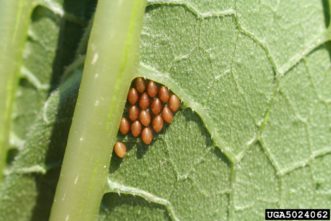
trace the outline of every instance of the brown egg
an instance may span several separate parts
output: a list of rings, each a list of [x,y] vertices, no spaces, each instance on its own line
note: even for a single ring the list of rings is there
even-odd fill
[[[143,110],[147,109],[149,107],[150,103],[149,97],[147,93],[145,91],[141,96],[139,100],[139,107]]]
[[[171,111],[175,113],[179,108],[180,106],[180,101],[178,97],[176,95],[172,94],[169,99],[168,104],[169,107]]]
[[[153,133],[151,129],[152,128],[146,127],[145,127],[142,132],[141,137],[142,141],[146,144],[147,144],[147,145],[151,143],[153,139]]]
[[[145,81],[143,78],[137,78],[135,81],[135,86],[136,90],[140,93],[143,93],[144,92],[146,88]]]
[[[148,110],[142,110],[139,115],[139,119],[142,125],[144,126],[148,126],[150,124],[151,120],[151,115]]]
[[[124,117],[121,119],[120,125],[120,129],[119,129],[121,134],[124,135],[128,134],[128,133],[130,130],[130,124],[128,120]]]
[[[157,95],[158,91],[158,87],[156,83],[152,81],[149,81],[149,82],[147,86],[147,92],[150,97],[155,97]]]
[[[142,128],[142,127],[141,123],[137,120],[135,121],[131,124],[131,132],[134,137],[138,137],[140,135]]]
[[[154,117],[152,122],[152,126],[155,132],[158,133],[162,130],[164,123],[162,118],[161,115],[158,115]]]
[[[137,90],[135,88],[131,88],[129,91],[128,96],[127,98],[130,104],[132,105],[136,104],[137,100],[138,102],[139,96]]]
[[[171,110],[170,110],[168,106],[165,106],[163,109],[161,114],[164,121],[169,124],[172,122],[173,118],[173,114]]]
[[[159,99],[164,103],[168,102],[170,94],[169,95],[169,90],[164,86],[162,86],[159,91]]]
[[[160,113],[162,109],[162,104],[159,98],[154,98],[151,105],[151,110],[154,115],[156,115]]]
[[[139,115],[139,108],[136,106],[134,105],[130,107],[128,111],[129,115],[129,119],[132,121],[134,121],[138,119]]]
[[[114,151],[116,155],[120,158],[122,158],[126,155],[127,149],[125,144],[121,142],[120,143],[119,141],[115,143],[114,147]]]

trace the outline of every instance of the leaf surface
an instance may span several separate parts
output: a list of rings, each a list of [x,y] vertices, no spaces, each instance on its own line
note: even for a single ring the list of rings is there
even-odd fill
[[[153,79],[166,85],[179,96],[190,110],[183,110],[175,116],[174,123],[167,128],[164,135],[160,135],[148,149],[140,144],[134,144],[127,158],[120,163],[113,157],[109,181],[110,193],[106,195],[103,206],[105,218],[119,220],[124,216],[129,220],[137,220],[137,216],[143,221],[148,213],[157,216],[156,220],[263,220],[265,208],[308,208],[327,207],[331,204],[330,179],[324,172],[331,169],[330,87],[331,83],[329,46],[326,42],[328,7],[319,1],[304,1],[299,4],[289,1],[265,1],[258,3],[253,1],[221,3],[217,1],[151,1],[146,14],[142,35],[140,75]],[[136,200],[144,200],[150,204],[137,205]],[[119,197],[116,192],[126,194]],[[114,205],[111,201],[120,202]]]
[[[124,161],[112,156],[106,192],[100,208],[99,220],[263,220],[265,208],[322,208],[331,206],[331,97],[330,46],[328,40],[329,11],[327,2],[305,0],[299,3],[291,1],[238,1],[197,0],[169,1],[151,0],[146,12],[142,34],[140,67],[137,74],[164,84],[177,94],[183,102],[183,107],[175,116],[173,123],[147,147],[138,140],[127,139],[129,151]],[[64,67],[73,61],[78,39],[82,38],[82,29],[74,25],[82,18],[87,19],[83,5],[75,14],[58,2],[59,7],[78,30],[73,31],[78,36],[64,35],[70,50],[59,53],[61,43],[60,24],[55,11],[42,7],[34,11],[16,106],[13,132],[25,145],[12,163],[5,181],[0,188],[0,214],[8,220],[47,220],[58,176],[59,168],[75,102],[81,66],[73,67],[74,74],[57,88]]]
[[[18,87],[12,115],[11,146],[8,155],[8,165],[4,182],[0,186],[0,220],[47,220],[50,210],[59,173],[59,168],[63,155],[77,94],[81,71],[79,65],[73,78],[58,88],[63,73],[66,68],[73,60],[85,27],[91,15],[94,3],[90,1],[81,2],[80,5],[59,1],[46,1],[35,4],[31,18],[31,22],[23,56],[23,62],[20,74],[20,81]]]

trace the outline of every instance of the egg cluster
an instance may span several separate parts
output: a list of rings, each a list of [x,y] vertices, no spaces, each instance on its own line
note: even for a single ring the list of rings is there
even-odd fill
[[[129,91],[127,99],[127,111],[125,111],[120,123],[119,133],[123,135],[128,135],[130,132],[133,137],[137,138],[140,136],[142,141],[147,145],[152,143],[154,135],[160,133],[164,127],[164,124],[171,124],[174,115],[180,107],[181,103],[178,97],[170,91],[164,86],[159,85],[153,81],[148,81],[142,78],[136,78],[132,86]],[[123,158],[126,153],[126,146],[123,142],[117,141],[114,146],[114,152],[118,157]]]

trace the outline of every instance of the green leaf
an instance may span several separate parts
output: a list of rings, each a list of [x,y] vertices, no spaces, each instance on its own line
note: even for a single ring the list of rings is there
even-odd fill
[[[29,28],[28,38],[25,45],[25,50],[23,55],[24,61],[21,68],[20,79],[13,113],[12,114],[12,140],[13,148],[22,148],[32,124],[34,123],[47,99],[52,90],[57,87],[66,66],[73,62],[78,43],[82,35],[90,14],[87,10],[91,10],[88,7],[89,2],[87,0],[78,7],[74,4],[70,5],[67,3],[52,1],[47,1],[43,4],[37,4],[34,8],[31,18],[31,24]]]
[[[127,156],[121,161],[114,154],[111,158],[106,190],[100,208],[98,220],[264,220],[264,209],[269,208],[329,208],[331,204],[331,108],[330,32],[329,25],[330,19],[329,2],[316,0],[284,1],[150,0],[146,11],[141,40],[139,71],[135,75],[152,79],[169,87],[183,102],[182,108],[175,116],[173,123],[165,128],[164,132],[155,137],[152,145],[145,146],[140,139],[124,138],[128,148]],[[47,220],[49,215],[59,174],[59,166],[63,156],[80,79],[82,59],[78,54],[85,50],[88,33],[82,34],[89,17],[84,8],[74,1],[71,6],[79,11],[72,12],[66,0],[64,10],[61,2],[47,1],[53,3],[42,7],[52,13],[32,21],[27,46],[31,45],[34,52],[25,57],[24,65],[48,90],[40,90],[33,80],[23,75],[18,90],[23,92],[16,103],[13,133],[24,142],[24,149],[20,150],[8,170],[6,178],[0,188],[0,220]],[[62,11],[66,15],[59,20],[72,23],[78,30],[64,35],[59,21],[50,19]],[[69,77],[61,83],[59,79],[64,71],[64,67],[71,63]],[[71,48],[60,53],[59,39],[67,41]],[[81,39],[80,52],[76,53],[79,38]],[[34,17],[41,8],[34,9]],[[90,202],[83,202],[85,206]]]
[[[0,186],[0,220],[47,220],[49,215],[59,174],[59,166],[62,160],[77,94],[81,69],[81,64],[71,69],[67,66],[74,61],[78,45],[92,12],[95,4],[94,0],[85,0],[79,4],[60,1],[46,1],[42,4],[34,4],[28,36],[25,43],[25,49],[23,55],[23,63],[21,67],[20,80],[17,90],[16,100],[12,114],[11,147],[8,154],[8,165],[4,182]],[[75,77],[68,80],[58,88],[62,74],[69,68]]]
[[[184,110],[177,114],[173,123],[166,130],[165,134],[158,136],[152,145],[147,148],[138,143],[132,145],[127,158],[120,162],[114,156],[109,179],[109,192],[103,200],[103,220],[121,220],[123,216],[128,220],[146,220],[149,215],[151,220],[264,220],[264,208],[321,208],[331,206],[330,178],[325,172],[331,170],[331,135],[330,108],[331,80],[329,48],[325,21],[329,16],[328,9],[319,1],[304,1],[297,4],[288,1],[278,2],[267,1],[258,3],[252,1],[223,4],[215,1],[153,1],[147,9],[142,36],[140,75],[165,84],[179,96],[190,110]]]
[[[23,50],[24,42],[29,24],[29,19],[32,7],[32,0],[19,1],[1,1],[0,18],[0,25],[2,34],[0,36],[0,40],[1,44],[0,49],[0,120],[0,181],[3,177],[3,171],[6,165],[7,152],[9,148],[9,136],[10,120],[16,88],[18,77],[17,71],[18,72],[22,59],[21,55]]]
[[[63,155],[72,116],[72,112],[75,104],[80,76],[80,72],[77,72],[58,89],[51,94],[47,101],[47,105],[43,108],[31,129],[23,149],[16,157],[12,167],[8,170],[6,178],[0,189],[0,220],[47,220],[50,212],[57,180],[59,175],[59,168]]]

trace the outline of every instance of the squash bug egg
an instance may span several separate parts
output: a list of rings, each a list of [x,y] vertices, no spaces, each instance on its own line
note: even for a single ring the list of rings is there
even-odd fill
[[[147,109],[149,107],[150,103],[149,96],[148,97],[147,93],[143,93],[140,98],[139,101],[139,107],[143,110]]]
[[[147,144],[147,145],[151,143],[153,139],[153,134],[152,130],[148,127],[145,127],[142,132],[141,137],[142,141],[146,144]]]
[[[162,109],[162,104],[159,98],[154,98],[151,105],[151,110],[154,115],[156,115],[160,113]]]
[[[116,142],[114,146],[114,151],[116,155],[120,158],[123,158],[126,154],[127,151],[126,146],[124,143],[120,142]]]
[[[139,119],[142,125],[147,126],[150,124],[151,120],[151,116],[149,112],[150,111],[144,110],[142,110],[139,115]]]
[[[140,135],[142,128],[142,127],[141,123],[137,120],[135,121],[131,124],[131,132],[134,137],[138,137]]]
[[[121,119],[120,126],[120,133],[123,135],[129,134],[128,133],[130,129],[130,124],[128,120],[124,117]]]
[[[135,81],[135,86],[136,90],[140,93],[143,93],[145,91],[146,87],[145,82],[143,78],[137,78]]]
[[[176,95],[172,94],[169,99],[168,105],[172,112],[176,112],[179,109],[180,105],[180,101],[178,97]]]
[[[127,98],[130,104],[132,105],[136,104],[137,100],[138,102],[139,96],[137,90],[135,88],[131,88],[129,91],[128,96],[128,98]]]
[[[169,90],[164,86],[162,86],[159,91],[159,96],[160,100],[164,103],[168,102],[170,94],[169,96]]]
[[[152,123],[153,130],[157,133],[158,133],[162,130],[164,123],[162,118],[161,115],[158,115],[154,117]]]
[[[155,97],[157,95],[158,91],[158,87],[155,82],[151,81],[150,80],[147,86],[147,92],[150,97]]]
[[[132,121],[134,121],[138,119],[139,113],[139,108],[136,106],[134,105],[130,107],[128,111],[129,113],[129,119]]]
[[[147,80],[141,77],[137,77],[133,82],[127,96],[127,104],[128,109],[123,116],[120,123],[119,131],[122,135],[126,135],[131,131],[132,136],[136,138],[140,137],[142,142],[147,145],[151,144],[155,135],[159,133],[163,130],[165,123],[168,124],[172,123],[175,114],[179,109],[181,105],[180,99],[167,88],[151,80]],[[123,158],[126,152],[126,148],[125,144],[121,142],[117,142],[114,146],[114,151],[118,157]]]
[[[172,122],[173,118],[173,114],[169,108],[168,106],[165,106],[163,109],[161,114],[164,121],[169,124]]]

